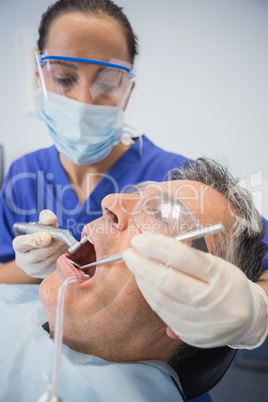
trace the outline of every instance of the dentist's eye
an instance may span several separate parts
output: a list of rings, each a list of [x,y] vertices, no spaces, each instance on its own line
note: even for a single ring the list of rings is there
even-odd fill
[[[75,80],[72,78],[59,78],[55,77],[54,80],[56,83],[64,87],[69,87],[75,84]]]
[[[112,92],[118,89],[118,86],[114,85],[111,85],[103,83],[99,83],[99,87],[101,91],[107,93]]]

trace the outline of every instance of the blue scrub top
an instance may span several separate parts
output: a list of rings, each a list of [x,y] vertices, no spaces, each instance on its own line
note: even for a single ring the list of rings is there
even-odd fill
[[[59,154],[55,146],[37,151],[26,155],[15,161],[11,166],[3,184],[0,202],[0,263],[10,262],[15,258],[12,241],[15,236],[12,227],[15,222],[23,222],[38,221],[39,213],[44,209],[50,209],[57,215],[59,227],[70,230],[75,238],[79,241],[83,226],[102,215],[101,202],[104,197],[111,193],[117,193],[127,186],[143,181],[151,180],[156,181],[162,181],[168,171],[174,168],[183,166],[187,160],[185,157],[165,151],[155,145],[146,137],[142,136],[128,149],[106,174],[101,174],[101,179],[84,204],[80,205],[79,201],[59,160]]]
[[[264,258],[262,262],[262,266],[264,271],[268,271],[268,252],[267,252],[265,257]],[[268,242],[268,224],[267,220],[263,219],[265,226],[266,231],[265,236],[263,240],[263,241],[267,246]]]

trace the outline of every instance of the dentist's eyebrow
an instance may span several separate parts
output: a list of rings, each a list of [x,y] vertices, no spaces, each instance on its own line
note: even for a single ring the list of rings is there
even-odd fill
[[[65,61],[59,60],[51,60],[50,62],[50,66],[51,64],[60,65],[61,65],[65,67],[70,68],[76,71],[78,71],[80,67],[74,64],[69,63]],[[104,70],[106,69],[102,66],[100,66],[96,72],[96,76]]]
[[[56,64],[60,65],[76,70],[76,71],[79,70],[78,66],[77,66],[74,64],[69,63],[64,61],[58,60],[52,60],[51,59],[50,64]]]

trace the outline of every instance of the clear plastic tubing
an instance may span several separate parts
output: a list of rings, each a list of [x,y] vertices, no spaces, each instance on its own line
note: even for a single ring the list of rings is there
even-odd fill
[[[55,326],[54,343],[53,371],[52,372],[52,385],[51,394],[49,402],[56,402],[61,400],[58,396],[58,389],[60,369],[63,332],[64,303],[65,290],[69,284],[74,283],[80,281],[86,280],[88,278],[73,276],[75,277],[70,277],[65,280],[60,287],[58,291],[57,299],[56,314]]]

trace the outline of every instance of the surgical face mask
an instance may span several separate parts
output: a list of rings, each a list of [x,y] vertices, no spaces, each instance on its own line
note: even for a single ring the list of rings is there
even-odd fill
[[[41,89],[39,88],[36,93],[36,107],[38,115],[45,123],[58,151],[75,164],[82,165],[91,164],[105,159],[111,151],[113,146],[120,142],[123,128],[123,112],[121,108],[112,106],[105,106],[85,104],[69,98],[64,97],[64,102],[61,101],[62,96],[54,93],[48,92],[48,99],[45,98]]]

